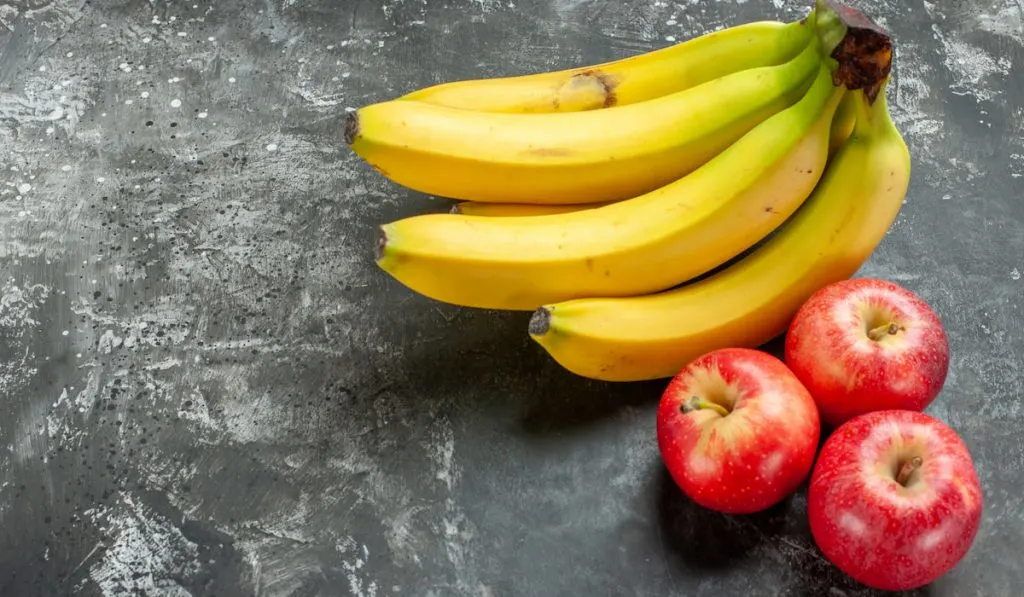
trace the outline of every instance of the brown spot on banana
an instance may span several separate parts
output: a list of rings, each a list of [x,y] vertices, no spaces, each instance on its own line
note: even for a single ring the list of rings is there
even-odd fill
[[[571,76],[557,91],[551,102],[556,110],[571,111],[580,111],[607,108],[616,105],[617,101],[615,90],[619,82],[616,78],[598,69],[588,69]]]

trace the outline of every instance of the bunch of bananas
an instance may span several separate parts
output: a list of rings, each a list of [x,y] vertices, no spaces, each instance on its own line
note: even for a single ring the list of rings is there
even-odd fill
[[[758,346],[781,334],[801,303],[820,287],[854,274],[877,246],[896,217],[909,184],[910,160],[906,144],[892,121],[885,96],[893,53],[890,36],[864,15],[833,0],[819,0],[804,19],[792,22],[754,22],[698,37],[658,51],[586,68],[505,78],[461,81],[434,86],[353,112],[346,126],[346,140],[353,150],[386,177],[411,189],[459,201],[450,212],[408,217],[380,227],[376,259],[381,268],[409,288],[431,299],[468,307],[534,311],[527,333],[563,367],[582,376],[612,382],[670,377],[699,354],[726,346]]]

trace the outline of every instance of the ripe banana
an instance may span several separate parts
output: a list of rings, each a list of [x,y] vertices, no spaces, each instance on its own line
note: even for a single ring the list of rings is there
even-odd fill
[[[703,35],[662,49],[601,64],[543,73],[507,77],[463,80],[426,87],[398,98],[445,106],[486,112],[537,113],[581,111],[628,105],[675,93],[732,73],[753,68],[781,64],[793,58],[810,42],[813,32],[814,10],[809,17],[795,22],[761,21],[744,24]]]
[[[547,305],[537,310],[529,323],[530,335],[563,367],[584,377],[612,381],[631,381],[670,377],[698,355],[724,346],[758,347],[782,333],[801,304],[819,288],[853,275],[874,251],[898,214],[910,181],[910,157],[905,142],[889,116],[884,86],[872,105],[863,91],[850,92],[856,113],[855,129],[833,159],[814,194],[776,234],[746,256],[709,277],[668,292],[633,298],[592,298]]]
[[[734,73],[677,93],[636,104],[595,111],[541,114],[482,113],[412,101],[391,101],[366,106],[349,115],[345,136],[353,150],[392,181],[417,191],[448,198],[488,202],[568,204],[616,201],[650,191],[681,177],[709,160],[766,118],[792,105],[804,94],[823,60],[818,43],[812,40],[797,57],[783,65],[750,69]]]
[[[604,206],[609,203],[577,204],[563,205],[500,203],[480,203],[469,201],[465,201],[455,204],[451,209],[451,213],[456,214],[493,217],[531,216],[567,213]]]
[[[588,296],[628,296],[664,290],[710,270],[741,253],[777,227],[809,196],[825,167],[833,114],[845,90],[832,84],[829,69],[820,64],[814,83],[800,102],[766,120],[695,172],[646,195],[588,210],[552,215],[495,218],[444,214],[418,215],[381,226],[376,263],[410,289],[434,299],[462,306],[530,311],[546,303]]]

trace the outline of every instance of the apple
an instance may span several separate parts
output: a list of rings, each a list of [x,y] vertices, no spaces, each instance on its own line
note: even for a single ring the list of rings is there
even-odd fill
[[[657,414],[657,439],[661,457],[673,480],[688,497],[703,507],[730,514],[746,514],[766,509],[793,493],[810,473],[818,443],[820,430],[819,417],[811,395],[780,359],[759,350],[744,348],[724,348],[707,353],[695,359],[672,378],[662,395]]]
[[[917,295],[898,284],[873,278],[855,278],[830,284],[813,293],[800,307],[790,323],[785,340],[784,361],[814,397],[823,425],[834,428],[855,416],[876,410],[899,409],[922,411],[936,398],[945,383],[950,357],[948,342],[941,320],[931,307]]]
[[[850,577],[872,588],[892,591],[913,589],[928,584],[952,569],[966,555],[978,530],[983,505],[982,492],[972,458],[958,434],[942,422],[926,414],[907,410],[882,410],[858,416],[838,427],[825,442],[812,473],[808,491],[808,514],[813,539],[827,559]]]

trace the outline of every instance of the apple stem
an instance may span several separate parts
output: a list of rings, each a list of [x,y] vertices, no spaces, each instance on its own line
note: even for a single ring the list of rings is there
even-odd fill
[[[905,487],[912,473],[923,465],[923,460],[920,456],[916,456],[911,459],[903,463],[895,479],[898,484]]]
[[[701,398],[697,396],[693,396],[682,405],[681,409],[684,414],[692,412],[696,410],[704,409],[711,410],[724,417],[728,415],[729,411],[721,405]]]
[[[878,341],[887,335],[895,335],[904,328],[894,322],[890,322],[871,329],[868,333],[868,337],[873,341]]]

